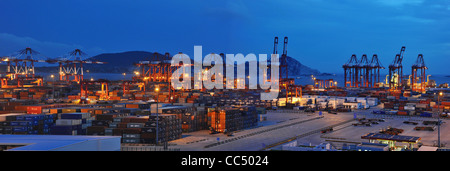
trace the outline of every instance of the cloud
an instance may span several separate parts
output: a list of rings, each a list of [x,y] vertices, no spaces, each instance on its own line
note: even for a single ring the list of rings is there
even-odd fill
[[[384,5],[396,7],[408,5],[419,5],[423,3],[425,1],[423,0],[378,0],[374,1],[380,3]]]
[[[222,4],[209,4],[209,6],[205,8],[205,15],[219,17],[221,17],[229,19],[249,19],[249,14],[250,16],[249,10],[247,6],[243,1],[238,0],[236,1],[226,1],[225,4],[221,3]]]
[[[62,56],[75,49],[80,49],[85,52],[90,56],[96,55],[100,53],[104,52],[104,50],[98,47],[92,48],[85,48],[81,45],[67,44],[57,42],[43,41],[37,40],[33,38],[29,37],[22,37],[7,33],[0,33],[0,56],[9,56],[14,54],[18,51],[29,47],[34,50],[40,52],[40,58],[54,58]]]
[[[403,15],[401,16],[396,16],[392,18],[395,20],[399,20],[408,22],[412,22],[421,23],[423,24],[435,22],[434,21],[433,19],[420,18],[412,16],[409,16]]]

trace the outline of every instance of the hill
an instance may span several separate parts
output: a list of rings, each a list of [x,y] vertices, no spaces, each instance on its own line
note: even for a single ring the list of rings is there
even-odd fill
[[[141,61],[145,61],[149,60],[153,58],[154,54],[150,52],[140,51],[127,51],[129,52],[115,53],[106,53],[95,56],[86,60],[107,62],[105,64],[85,64],[84,67],[85,71],[88,70],[93,73],[131,73],[139,68],[133,65]],[[288,64],[288,68],[289,76],[316,75],[320,74],[320,71],[316,70],[304,65],[295,59],[288,56],[287,60]],[[37,67],[35,72],[40,72],[53,71],[58,70],[57,67]],[[158,57],[163,57],[163,54],[157,53]]]

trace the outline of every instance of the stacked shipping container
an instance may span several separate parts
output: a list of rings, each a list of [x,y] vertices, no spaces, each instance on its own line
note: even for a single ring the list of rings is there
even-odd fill
[[[86,135],[87,133],[87,129],[90,125],[91,127],[92,122],[95,118],[91,117],[91,113],[62,113],[64,114],[59,114],[58,118],[55,122],[55,124],[51,127],[50,132],[53,135]]]
[[[226,107],[208,108],[208,117],[210,121],[211,128],[218,132],[226,132],[235,131],[252,127],[257,125],[258,118],[255,107],[244,106],[246,107],[241,107],[237,108],[233,107]]]
[[[0,133],[3,134],[49,134],[52,126],[57,118],[57,115],[51,114],[32,115],[22,114],[9,114],[0,118]]]

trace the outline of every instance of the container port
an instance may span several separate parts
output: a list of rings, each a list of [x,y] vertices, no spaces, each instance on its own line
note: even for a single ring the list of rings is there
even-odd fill
[[[9,139],[20,141],[20,137],[33,136],[39,139],[52,138],[71,139],[71,137],[103,137],[117,140],[114,151],[251,151],[278,150],[311,151],[323,150],[340,151],[352,150],[416,151],[423,147],[436,147],[440,150],[445,150],[450,137],[446,135],[450,106],[449,89],[429,84],[429,80],[417,86],[417,80],[408,80],[406,76],[402,80],[387,84],[381,83],[377,72],[376,77],[371,76],[371,70],[384,69],[375,54],[370,63],[365,55],[360,61],[355,55],[344,66],[344,73],[350,73],[343,87],[338,86],[334,80],[322,80],[314,78],[314,85],[299,85],[285,77],[280,77],[281,85],[278,98],[270,100],[260,100],[263,90],[195,89],[178,89],[170,85],[171,77],[179,66],[172,66],[168,61],[173,57],[168,53],[160,58],[156,56],[149,61],[136,61],[140,74],[136,71],[131,80],[122,80],[112,81],[104,79],[91,80],[83,79],[83,72],[75,74],[72,80],[63,72],[59,74],[59,79],[43,79],[31,68],[32,74],[25,77],[19,73],[5,72],[0,93],[0,142],[2,150],[35,150],[31,147],[23,147],[12,144],[8,145]],[[1,61],[16,62],[30,62],[16,58],[3,57]],[[396,55],[394,61],[400,61],[406,47],[402,47],[400,54]],[[38,53],[28,47],[20,53]],[[284,61],[288,53],[284,49],[279,61]],[[76,56],[84,53],[78,49],[70,53]],[[413,66],[413,72],[424,63],[418,63]],[[393,70],[400,68],[400,63],[395,63]],[[69,63],[74,61],[43,61],[47,62],[65,62]],[[358,73],[369,77],[361,77],[352,75]],[[286,36],[283,49],[288,46]],[[96,149],[91,147],[86,142],[86,149]],[[423,54],[416,61],[423,61]],[[279,41],[275,37],[275,47]],[[81,63],[92,63],[90,60]],[[65,149],[76,150],[75,147]],[[76,69],[84,71],[82,67]],[[287,71],[281,72],[287,75]]]
[[[450,144],[450,94],[448,69],[449,41],[447,33],[450,4],[441,2],[408,1],[396,2],[379,1],[339,3],[325,0],[289,2],[217,1],[199,2],[178,1],[172,4],[149,2],[45,2],[0,2],[2,7],[0,21],[5,26],[0,28],[0,151],[256,151],[260,152],[273,151],[449,151]]]

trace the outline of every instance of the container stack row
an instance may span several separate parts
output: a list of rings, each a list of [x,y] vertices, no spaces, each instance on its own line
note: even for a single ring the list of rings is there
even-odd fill
[[[57,120],[57,115],[51,114],[34,115],[20,114],[5,114],[0,116],[0,134],[50,134],[51,127],[54,125],[56,118]]]
[[[236,131],[256,126],[257,125],[258,117],[255,107],[219,107],[215,108],[208,108],[208,115],[210,122],[211,127],[214,131],[219,132],[224,132]]]
[[[50,132],[50,134],[55,135],[87,135],[87,128],[92,125],[92,121],[94,120],[94,117],[91,117],[91,113],[62,113],[64,114],[59,114],[58,118],[55,122],[55,124],[51,127]]]
[[[181,120],[176,118],[176,115],[160,114],[159,119],[159,123],[156,116],[152,115],[148,116],[130,116],[127,114],[105,114],[101,115],[96,115],[96,120],[92,122],[92,126],[88,127],[88,135],[95,135],[118,136],[122,136],[122,143],[132,143],[155,144],[156,142],[157,132],[158,134],[158,143],[162,143],[181,138]],[[158,122],[158,132],[157,129],[156,122]]]

